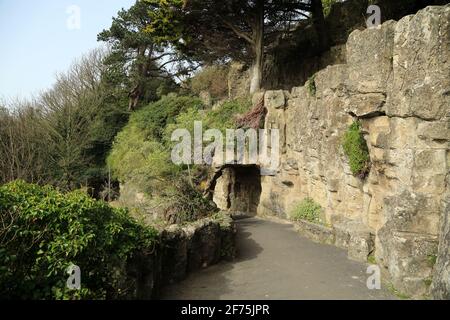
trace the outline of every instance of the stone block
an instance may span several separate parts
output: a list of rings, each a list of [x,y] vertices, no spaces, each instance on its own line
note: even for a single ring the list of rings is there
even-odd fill
[[[349,67],[348,86],[351,92],[372,93],[376,92],[381,93],[386,92],[388,83],[392,76],[392,63],[394,39],[394,31],[396,22],[392,21],[388,21],[379,28],[353,31],[350,35],[347,44],[347,62]]]
[[[286,99],[285,94],[283,90],[279,90],[275,91],[267,91],[264,98],[265,100],[265,105],[268,110],[275,109],[284,109],[286,106]]]
[[[428,120],[438,120],[447,114],[450,103],[450,60],[448,56],[450,49],[450,5],[441,7],[431,6],[419,11],[416,15],[403,17],[395,26],[395,33],[393,55],[393,81],[389,91],[389,97],[386,108],[387,115],[401,117],[412,116]]]

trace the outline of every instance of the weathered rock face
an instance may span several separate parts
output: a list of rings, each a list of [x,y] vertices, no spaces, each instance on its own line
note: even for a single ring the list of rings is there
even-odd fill
[[[388,21],[379,28],[352,32],[347,43],[347,63],[330,66],[315,75],[315,91],[309,84],[290,91],[266,91],[265,99],[267,110],[266,129],[280,129],[282,152],[280,166],[276,175],[261,177],[261,197],[257,213],[287,217],[294,206],[306,197],[312,198],[324,208],[326,223],[334,227],[336,244],[349,249],[349,257],[364,261],[372,253],[379,264],[385,268],[396,288],[410,295],[421,296],[429,293],[429,285],[433,281],[433,293],[436,298],[448,298],[450,283],[449,197],[450,135],[450,5],[439,7],[429,7],[396,22]],[[371,171],[367,179],[362,180],[352,175],[347,159],[342,150],[342,138],[349,125],[356,119],[360,120],[371,158]]]
[[[450,300],[450,239],[450,198],[448,197],[444,201],[444,209],[442,213],[441,229],[439,243],[439,248],[437,260],[435,267],[435,273],[433,279],[432,290],[433,296],[437,299],[443,299]]]

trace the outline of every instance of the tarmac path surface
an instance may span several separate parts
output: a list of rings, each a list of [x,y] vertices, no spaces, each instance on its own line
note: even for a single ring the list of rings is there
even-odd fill
[[[289,224],[278,223],[258,218],[251,218],[237,221],[237,259],[232,262],[224,262],[192,274],[184,281],[164,288],[162,299],[191,300],[299,300],[324,299],[351,300],[396,299],[387,289],[375,290],[369,290],[366,284],[368,277],[367,270],[368,264],[351,261],[347,257],[346,251],[333,246],[315,243],[303,237]]]

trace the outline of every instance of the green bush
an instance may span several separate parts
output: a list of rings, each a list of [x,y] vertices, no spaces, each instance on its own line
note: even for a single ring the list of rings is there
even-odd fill
[[[152,193],[161,184],[167,184],[172,177],[180,172],[181,168],[173,164],[171,160],[170,150],[161,143],[154,140],[145,138],[144,132],[132,126],[130,126],[120,133],[117,137],[107,161],[115,178],[122,182],[131,182],[142,191],[148,193]]]
[[[208,112],[206,116],[207,127],[217,129],[224,131],[227,129],[233,129],[237,128],[236,117],[247,112],[251,109],[252,105],[250,99],[237,99],[224,102],[218,109],[214,110]]]
[[[198,98],[182,96],[172,95],[164,97],[157,102],[153,103],[138,111],[132,115],[129,122],[126,126],[117,136],[107,160],[108,164],[111,168],[115,178],[117,178],[122,182],[131,182],[148,194],[160,189],[164,184],[168,184],[173,177],[180,173],[181,168],[173,164],[171,160],[170,136],[166,136],[166,127],[175,122],[179,114],[192,110],[197,113],[202,107],[202,103]]]
[[[172,222],[192,221],[205,216],[213,212],[216,208],[209,200],[205,201],[203,197],[204,187],[206,178],[200,165],[188,165],[176,166],[171,159],[171,151],[175,143],[170,140],[175,129],[187,129],[193,138],[195,121],[202,121],[203,131],[214,128],[221,130],[236,128],[235,116],[246,111],[252,106],[248,100],[237,100],[224,102],[221,107],[216,110],[202,110],[202,103],[196,98],[171,95],[133,114],[127,126],[117,136],[111,152],[108,158],[108,163],[114,175],[121,182],[131,185],[147,196],[145,200],[147,208],[152,208],[152,212],[160,217]],[[210,143],[205,142],[205,146]]]
[[[370,157],[368,148],[365,140],[361,132],[360,126],[360,122],[354,122],[349,128],[345,134],[343,140],[343,148],[345,153],[348,158],[351,170],[354,175],[359,177],[363,179],[368,175],[370,168]]]
[[[202,109],[202,103],[196,98],[171,95],[139,111],[133,115],[124,130],[118,134],[108,159],[108,163],[115,177],[123,183],[127,183],[146,195],[144,200],[146,208],[150,209],[152,214],[172,223],[179,223],[196,220],[214,212],[215,207],[209,200],[205,200],[199,187],[202,182],[197,174],[197,166],[176,166],[171,159],[171,151],[174,144],[171,140],[172,132],[179,128],[186,128],[193,134],[195,121],[203,121],[204,126],[207,126],[206,111]],[[132,202],[125,205],[133,206]],[[155,122],[160,124],[155,127]]]
[[[294,221],[303,220],[308,221],[314,223],[318,223],[322,224],[323,222],[321,218],[321,214],[322,210],[321,206],[314,201],[314,200],[310,198],[306,198],[296,206],[292,211],[290,215],[291,219],[296,220]]]
[[[203,91],[208,91],[213,99],[217,99],[224,98],[228,96],[228,77],[229,69],[227,66],[213,65],[204,68],[192,78],[190,86],[193,93],[199,94]]]
[[[175,122],[175,118],[181,113],[189,109],[193,109],[198,110],[203,109],[203,104],[199,98],[187,96],[179,96],[175,94],[170,94],[165,96],[159,100],[138,111],[131,116],[128,126],[141,130],[145,138],[152,138],[161,141],[163,137],[165,127],[169,124]]]
[[[191,108],[179,114],[176,118],[174,122],[166,127],[164,137],[167,145],[173,145],[170,141],[172,132],[177,129],[186,129],[190,132],[192,137],[194,133],[194,121],[201,121],[203,126],[203,131],[210,129],[217,129],[221,131],[225,134],[226,129],[237,129],[236,116],[246,112],[251,108],[251,101],[242,99],[239,100],[232,100],[223,102],[221,106],[214,110],[202,110]]]
[[[158,234],[154,229],[142,226],[133,220],[125,210],[111,208],[106,203],[94,200],[80,192],[63,194],[50,187],[41,187],[17,181],[0,187],[0,288],[0,299],[118,299],[130,296],[130,279],[127,275],[127,265],[138,253],[153,250]],[[68,275],[65,270],[73,264],[81,268],[81,291],[70,291],[66,286]]]

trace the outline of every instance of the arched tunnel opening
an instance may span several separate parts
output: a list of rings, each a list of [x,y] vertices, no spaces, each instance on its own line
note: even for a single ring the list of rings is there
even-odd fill
[[[256,216],[262,190],[261,183],[261,177],[260,168],[255,165],[235,165],[222,168],[221,172],[218,174],[212,189],[214,191],[213,196],[213,201],[215,202],[219,209],[228,211],[233,215],[245,216],[250,217]]]

